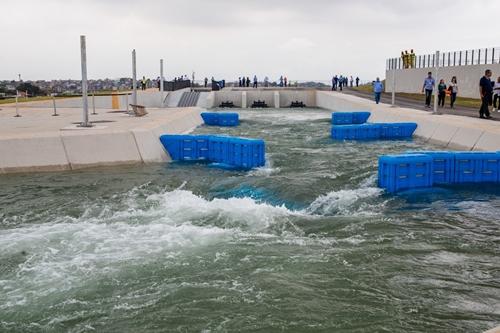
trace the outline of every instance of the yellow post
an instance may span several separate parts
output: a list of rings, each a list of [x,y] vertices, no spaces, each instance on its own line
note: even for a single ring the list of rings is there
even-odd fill
[[[119,97],[116,92],[112,92],[112,109],[119,109],[119,100],[118,96]]]

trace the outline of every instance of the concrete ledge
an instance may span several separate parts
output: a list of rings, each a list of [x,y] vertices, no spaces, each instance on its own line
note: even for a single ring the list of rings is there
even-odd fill
[[[500,132],[496,133],[488,132],[483,132],[481,136],[475,144],[473,148],[474,151],[480,150],[489,151],[500,151]]]
[[[91,129],[87,133],[79,134],[63,132],[61,137],[67,154],[67,157],[72,169],[76,169],[101,165],[133,164],[142,162],[134,136],[131,132],[97,133]]]
[[[451,139],[449,143],[448,148],[456,150],[472,150],[479,139],[483,135],[483,131],[478,129],[468,128],[458,128],[455,134]]]
[[[450,125],[442,123],[439,123],[433,135],[429,138],[429,142],[440,144],[446,146],[448,146],[455,135],[459,129],[457,126]]]
[[[37,136],[29,138],[13,138],[0,140],[0,169],[4,173],[12,172],[14,170],[20,170],[24,172],[31,171],[66,170],[70,169],[63,144],[59,136]]]

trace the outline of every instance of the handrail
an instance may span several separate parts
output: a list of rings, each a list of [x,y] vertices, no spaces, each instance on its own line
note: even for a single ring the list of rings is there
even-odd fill
[[[493,47],[489,48],[473,49],[458,51],[440,52],[439,67],[467,66],[468,65],[477,65],[500,64],[500,47]],[[430,68],[435,67],[435,54],[427,54],[423,55],[414,55],[409,61],[405,61],[402,57],[386,59],[386,70],[422,68]]]

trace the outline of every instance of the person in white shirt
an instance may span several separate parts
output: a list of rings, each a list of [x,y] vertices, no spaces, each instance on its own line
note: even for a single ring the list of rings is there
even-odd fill
[[[497,111],[500,112],[500,77],[498,77],[497,80],[494,85],[493,92],[494,96],[493,111]]]
[[[454,109],[454,103],[455,103],[458,91],[458,85],[456,76],[453,76],[450,84],[448,87],[448,89],[450,93],[450,108]]]

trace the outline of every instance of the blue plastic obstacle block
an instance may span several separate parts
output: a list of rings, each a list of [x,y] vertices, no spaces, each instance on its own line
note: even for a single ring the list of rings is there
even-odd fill
[[[353,123],[356,124],[363,124],[367,122],[371,114],[370,112],[359,111],[357,112],[353,112]]]
[[[425,187],[432,187],[432,157],[424,154],[405,154],[403,155],[387,155],[379,157],[378,182],[379,187],[386,189],[389,193],[394,193],[401,190]]]
[[[455,183],[469,183],[492,182],[496,182],[500,181],[500,154],[493,152],[460,152],[455,154]]]
[[[423,154],[431,156],[433,160],[433,184],[451,184],[455,182],[455,157],[456,153],[447,151],[409,151],[405,154]]]
[[[159,138],[169,153],[172,159],[172,160],[185,161],[207,160],[209,153],[209,136],[174,135],[164,135]]]
[[[332,126],[331,135],[333,139],[340,140],[371,140],[380,138],[380,124],[357,124],[355,125],[336,125]]]
[[[380,123],[380,134],[382,139],[390,139],[407,138],[411,138],[413,134],[417,127],[417,123]]]
[[[353,124],[353,113],[351,112],[336,112],[332,113],[332,124],[335,125],[348,125]]]
[[[229,147],[228,143],[229,141],[229,137],[219,136],[211,136],[209,143],[209,160],[213,162],[221,163],[225,163],[229,159],[228,152]]]
[[[214,126],[238,126],[239,124],[239,115],[236,113],[224,113],[218,112],[220,113],[210,112],[205,112],[201,114],[201,115],[204,121],[205,125]]]
[[[332,124],[335,125],[343,125],[358,124],[362,124],[366,123],[371,114],[370,112],[358,111],[356,112],[336,112],[332,113]]]
[[[225,163],[246,169],[250,169],[256,167],[263,166],[265,163],[264,153],[265,149],[264,141],[257,139],[251,139],[231,138],[228,143],[228,159]]]
[[[182,161],[210,161],[220,165],[224,165],[228,168],[245,169],[249,169],[265,165],[265,144],[263,140],[221,136],[205,135],[164,135],[159,138],[173,160]]]

